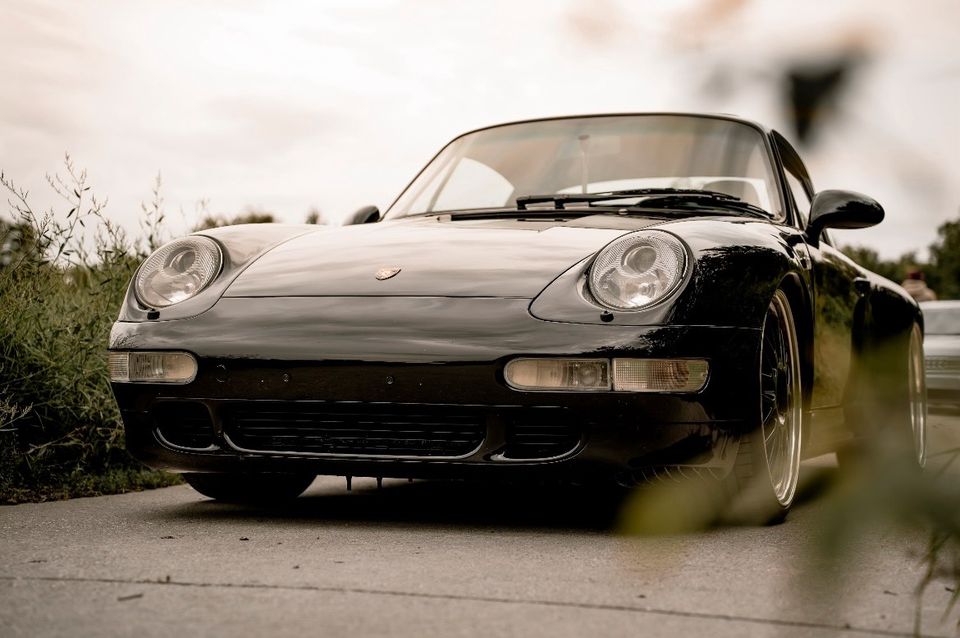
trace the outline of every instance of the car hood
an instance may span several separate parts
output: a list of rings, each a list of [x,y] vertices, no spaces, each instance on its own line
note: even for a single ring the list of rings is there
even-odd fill
[[[324,229],[291,240],[266,253],[245,270],[226,291],[225,297],[328,296],[391,296],[534,297],[557,276],[625,232],[645,226],[650,221],[634,219],[629,227],[586,227],[582,224],[567,224],[517,220],[477,220],[451,221],[447,218],[428,218]],[[380,281],[376,274],[382,269],[399,269],[398,274]]]

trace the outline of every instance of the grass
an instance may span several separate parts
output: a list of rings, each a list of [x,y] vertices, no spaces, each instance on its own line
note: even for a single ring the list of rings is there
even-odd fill
[[[71,474],[50,476],[43,482],[31,486],[20,485],[0,486],[0,491],[3,495],[1,504],[14,504],[28,502],[38,502],[140,491],[181,484],[180,475],[164,472],[147,470],[137,467],[112,467],[100,473],[90,473],[80,468]]]
[[[92,194],[85,171],[79,171],[67,155],[64,176],[52,175],[46,180],[64,204],[61,209],[37,213],[30,204],[29,194],[0,173],[0,187],[8,193],[10,220],[0,219],[0,390],[0,504],[121,492],[178,483],[175,476],[145,470],[124,451],[122,423],[110,388],[105,355],[109,331],[131,277],[141,259],[158,243],[163,216],[157,186],[152,211],[148,211],[149,240],[138,246],[104,215],[105,202]]]

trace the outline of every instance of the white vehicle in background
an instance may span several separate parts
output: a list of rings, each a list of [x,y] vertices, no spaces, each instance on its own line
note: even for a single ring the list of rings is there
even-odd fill
[[[926,379],[929,405],[932,410],[945,409],[960,410],[960,300],[924,302],[920,304],[924,316],[925,328],[924,348],[925,356]]]

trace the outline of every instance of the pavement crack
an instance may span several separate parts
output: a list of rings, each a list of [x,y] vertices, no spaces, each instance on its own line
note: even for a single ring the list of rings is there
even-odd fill
[[[728,614],[668,609],[655,607],[538,599],[510,598],[491,596],[404,591],[387,589],[310,585],[291,585],[252,583],[215,583],[172,580],[168,577],[156,580],[142,579],[47,576],[14,576],[0,575],[0,581],[19,581],[85,583],[203,588],[263,590],[318,592],[385,596],[516,605],[526,605],[607,611],[614,611],[756,624],[761,625],[830,630],[847,633],[911,638],[915,633],[853,626],[846,624],[766,618]]]

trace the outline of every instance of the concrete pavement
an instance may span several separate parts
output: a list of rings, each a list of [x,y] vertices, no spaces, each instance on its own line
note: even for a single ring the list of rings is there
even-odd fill
[[[379,493],[372,479],[355,479],[353,493],[345,492],[343,479],[321,478],[296,502],[273,512],[213,503],[184,486],[141,493],[0,508],[0,636],[305,636],[447,636],[470,635],[574,636],[746,636],[911,635],[916,604],[913,592],[924,572],[920,560],[926,539],[920,534],[879,528],[853,545],[841,564],[820,555],[822,500],[801,501],[784,524],[765,528],[732,527],[660,537],[624,537],[612,531],[620,502],[588,492],[545,488],[522,490],[439,483],[388,481]],[[941,580],[930,585],[921,609],[925,634],[954,635],[957,613],[943,620],[951,583]],[[958,424],[940,421],[937,427],[953,438]],[[816,471],[834,472],[828,456]]]

